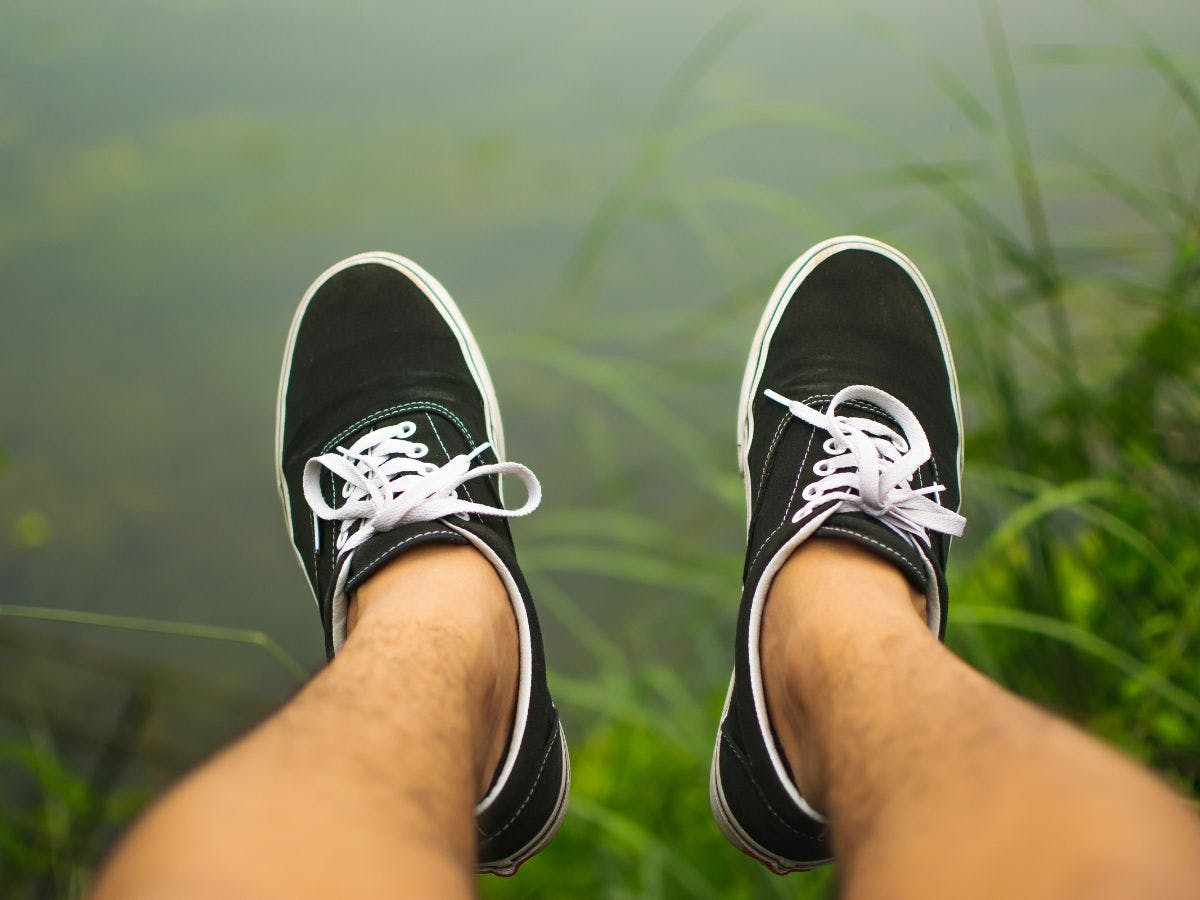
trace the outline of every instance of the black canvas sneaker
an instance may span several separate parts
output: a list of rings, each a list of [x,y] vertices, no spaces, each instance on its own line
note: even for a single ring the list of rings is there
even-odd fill
[[[848,236],[819,243],[791,265],[772,294],[757,330],[744,377],[739,413],[738,452],[747,498],[748,540],[733,675],[716,742],[710,778],[710,800],[719,827],[734,845],[779,873],[808,869],[832,861],[825,818],[800,795],[769,721],[759,655],[762,614],[772,580],[793,551],[812,534],[851,540],[894,564],[927,599],[928,625],[940,639],[944,634],[947,598],[944,570],[951,536],[960,534],[965,521],[958,515],[962,449],[958,392],[950,350],[933,296],[916,266],[897,250],[869,238]]]
[[[479,348],[451,297],[434,278],[406,258],[374,251],[346,259],[324,272],[307,290],[296,313],[285,350],[277,407],[276,453],[278,485],[297,558],[314,591],[331,659],[345,640],[347,597],[386,563],[410,549],[433,542],[472,545],[491,562],[507,589],[519,630],[519,684],[510,741],[488,792],[477,805],[478,870],[507,875],[547,844],[563,820],[569,784],[569,759],[557,713],[548,691],[541,636],[530,592],[519,568],[506,518],[530,513],[540,500],[539,483],[527,467],[505,461],[502,425],[493,386]],[[505,510],[499,475],[512,474],[524,482],[528,496],[521,508]]]

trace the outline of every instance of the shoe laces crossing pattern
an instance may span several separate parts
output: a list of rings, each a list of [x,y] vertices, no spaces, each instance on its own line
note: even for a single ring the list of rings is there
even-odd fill
[[[804,488],[801,498],[807,503],[791,519],[795,524],[815,509],[833,500],[841,501],[839,509],[863,512],[879,519],[897,531],[911,535],[929,545],[928,530],[955,536],[962,535],[966,518],[938,503],[935,496],[946,489],[941,483],[914,489],[911,482],[918,469],[932,457],[929,441],[915,414],[900,400],[880,389],[865,385],[851,385],[835,394],[824,413],[767,388],[764,395],[786,407],[793,416],[829,434],[822,447],[827,455],[814,464],[813,473],[819,477]],[[902,434],[882,423],[867,418],[836,414],[839,407],[850,401],[865,401],[879,408],[899,425]]]
[[[374,535],[408,523],[431,521],[453,515],[465,518],[471,514],[511,517],[527,515],[540,504],[541,486],[533,471],[520,463],[506,462],[472,467],[473,461],[491,445],[484,442],[469,453],[455,456],[441,467],[421,460],[429,452],[426,444],[410,440],[417,428],[411,420],[370,431],[350,446],[308,460],[303,471],[303,494],[314,515],[324,521],[341,521],[337,542],[338,557],[344,557]],[[510,510],[477,503],[458,497],[458,490],[466,481],[494,474],[512,474],[522,481],[528,494],[524,506]],[[323,468],[342,480],[342,503],[338,507],[328,504],[319,485]]]

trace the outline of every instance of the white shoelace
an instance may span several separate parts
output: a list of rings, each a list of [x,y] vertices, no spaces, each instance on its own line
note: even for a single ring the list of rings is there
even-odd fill
[[[348,448],[338,447],[336,451],[310,459],[303,468],[303,494],[315,516],[326,521],[341,521],[337,544],[340,559],[377,533],[387,531],[406,523],[430,521],[453,515],[465,516],[472,513],[509,517],[524,516],[540,505],[541,485],[531,469],[518,463],[508,462],[472,467],[473,460],[491,445],[484,442],[469,454],[457,455],[441,466],[419,461],[429,451],[425,444],[408,440],[417,431],[414,422],[407,421],[369,432]],[[513,474],[521,480],[528,494],[523,506],[512,510],[484,505],[461,499],[456,492],[466,481],[494,474]],[[345,501],[339,506],[331,506],[322,495],[320,480],[322,467],[344,481],[341,493]]]
[[[836,393],[823,413],[767,388],[763,394],[786,407],[793,416],[831,435],[822,443],[827,456],[813,465],[813,473],[821,477],[804,488],[801,498],[807,502],[791,519],[795,524],[815,508],[832,500],[840,500],[839,510],[860,511],[877,518],[898,531],[912,535],[929,545],[926,529],[955,536],[961,535],[966,519],[930,498],[946,489],[940,484],[914,489],[910,483],[917,470],[932,457],[927,436],[913,412],[903,402],[884,391],[867,385],[851,385]],[[891,417],[901,428],[903,435],[883,424],[867,418],[835,415],[840,405],[853,400],[869,402]]]

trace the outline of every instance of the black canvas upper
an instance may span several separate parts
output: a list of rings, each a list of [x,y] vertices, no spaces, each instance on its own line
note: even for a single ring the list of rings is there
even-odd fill
[[[929,440],[932,456],[909,481],[912,488],[943,484],[938,502],[952,511],[958,509],[959,428],[953,370],[931,299],[922,294],[915,267],[892,249],[863,238],[841,238],[817,245],[788,271],[764,314],[761,348],[751,352],[746,383],[748,421],[743,423],[743,465],[748,497],[748,540],[731,691],[714,753],[712,795],[718,822],[734,844],[780,872],[807,869],[832,859],[826,824],[797,802],[788,766],[751,688],[757,654],[754,610],[760,612],[771,578],[796,546],[813,534],[849,539],[895,565],[932,603],[931,626],[944,633],[946,601],[944,570],[949,537],[931,530],[924,532],[929,544],[901,533],[870,513],[819,498],[796,522],[793,518],[809,505],[802,492],[819,478],[812,466],[832,455],[824,445],[830,433],[794,416],[788,407],[763,394],[767,388],[824,414],[835,394],[852,385],[868,385],[891,394],[914,413]],[[856,398],[839,406],[835,414],[870,420],[901,431],[895,419],[871,400]]]
[[[773,335],[753,405],[755,434],[748,453],[748,477],[755,496],[763,501],[752,511],[750,545],[761,543],[775,524],[771,515],[785,504],[787,497],[772,498],[763,489],[763,471],[768,453],[795,453],[812,430],[789,415],[785,409],[762,394],[767,386],[792,399],[823,409],[833,395],[848,385],[871,385],[889,392],[912,410],[920,422],[934,451],[931,460],[918,474],[918,483],[945,485],[938,502],[952,510],[960,504],[958,471],[959,425],[953,394],[954,375],[947,365],[936,323],[917,283],[902,266],[875,251],[846,248],[824,259],[793,293]],[[948,538],[931,532],[939,567],[944,569]],[[787,428],[779,441],[772,440],[781,423]],[[890,419],[871,410],[868,415],[886,422]],[[799,507],[797,491],[790,512]],[[820,434],[814,445],[828,435]]]
[[[320,548],[314,548],[313,518],[303,497],[300,480],[307,460],[350,444],[365,431],[409,419],[419,426],[414,438],[429,446],[429,461],[443,463],[450,457],[435,440],[437,434],[455,440],[455,454],[469,441],[474,445],[487,441],[484,400],[472,378],[455,335],[419,286],[402,272],[378,263],[350,266],[327,278],[310,299],[296,333],[286,392],[282,399],[282,486],[290,505],[292,538],[319,603],[327,604],[338,523],[320,522]],[[321,484],[329,502],[337,500],[333,475],[325,472]],[[482,462],[495,462],[495,449],[484,452]],[[328,632],[328,609],[322,606],[322,618]],[[333,644],[327,640],[327,652],[332,656]]]
[[[480,870],[507,873],[543,846],[561,821],[568,778],[566,747],[547,686],[540,630],[530,592],[518,565],[508,520],[498,515],[458,514],[431,521],[414,521],[373,533],[346,557],[336,546],[341,523],[315,517],[303,493],[303,474],[308,460],[346,448],[371,431],[408,422],[414,427],[409,440],[427,448],[419,461],[438,467],[485,444],[501,441],[498,410],[489,408],[490,380],[464,323],[441,286],[414,264],[389,254],[365,255],[341,262],[315,282],[298,314],[281,385],[279,418],[280,482],[294,547],[317,600],[329,657],[337,651],[343,628],[333,619],[337,574],[345,567],[341,597],[346,597],[393,558],[425,543],[475,544],[505,578],[528,623],[528,702],[517,711],[525,729],[508,751],[516,755],[507,778],[477,809]],[[495,474],[465,480],[455,491],[460,498],[493,507],[503,507]],[[343,481],[323,467],[320,471],[320,494],[331,507],[341,505]],[[498,462],[501,448],[493,445],[475,457],[472,467]],[[451,306],[440,309],[430,294]]]

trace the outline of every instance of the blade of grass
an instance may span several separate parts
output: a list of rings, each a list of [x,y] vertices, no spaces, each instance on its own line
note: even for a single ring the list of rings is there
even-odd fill
[[[1014,544],[1018,538],[1051,513],[1064,510],[1074,511],[1085,501],[1113,495],[1117,490],[1109,481],[1087,480],[1055,487],[1047,487],[1031,499],[1014,509],[993,531],[974,555],[969,565],[967,580]]]
[[[955,610],[953,622],[963,624],[1007,628],[1058,641],[1101,661],[1121,672],[1191,717],[1200,720],[1200,700],[1160,675],[1151,668],[1098,636],[1068,622],[1034,613],[1005,607],[969,604],[960,604]]]
[[[1131,22],[1128,17],[1122,15],[1127,27],[1141,38],[1140,49],[1144,58],[1159,75],[1176,96],[1191,116],[1195,124],[1200,128],[1200,93],[1190,79],[1181,71],[1171,55],[1163,51],[1161,47],[1149,38],[1145,31]]]
[[[602,679],[626,673],[629,669],[628,661],[624,652],[618,644],[606,637],[603,629],[550,577],[540,577],[535,582],[539,606],[549,612],[559,623],[563,625],[577,642],[590,653],[601,672]]]
[[[702,873],[688,862],[679,856],[657,837],[627,817],[587,797],[573,796],[571,800],[571,809],[573,814],[597,827],[616,842],[626,846],[638,855],[654,854],[662,859],[666,873],[693,897],[721,898],[721,892],[704,877]]]
[[[671,191],[662,198],[665,206],[664,212],[691,233],[710,264],[714,266],[726,280],[734,278],[738,269],[739,255],[725,232],[719,219],[715,216],[703,197],[684,189]]]
[[[979,0],[979,8],[983,19],[984,31],[995,82],[998,91],[1005,133],[1009,143],[1010,160],[1023,207],[1032,245],[1046,267],[1053,274],[1057,274],[1044,204],[1038,181],[1004,26],[995,0]]]
[[[1052,279],[1040,257],[1026,248],[1009,227],[948,173],[936,165],[917,160],[898,163],[894,168],[894,185],[899,186],[906,181],[909,185],[929,188],[954,210],[966,224],[986,237],[996,247],[1004,261],[1028,280],[1033,291],[1039,294]]]
[[[1165,52],[1135,20],[1109,3],[1093,2],[1094,6],[1121,22],[1126,31],[1138,41],[1138,48],[1074,44],[1032,47],[1025,56],[1035,62],[1072,65],[1147,66],[1153,69],[1179,101],[1182,109],[1196,126],[1200,126],[1200,92],[1195,88],[1194,79],[1183,70],[1177,55]],[[1182,183],[1177,177],[1174,181],[1177,193],[1183,193]],[[1172,174],[1171,160],[1167,158],[1168,175]]]
[[[644,674],[649,687],[666,703],[666,708],[671,710],[681,733],[687,735],[686,744],[698,764],[707,763],[712,750],[708,745],[713,725],[689,684],[673,669],[663,666],[650,666]]]
[[[664,131],[673,125],[684,105],[699,83],[750,24],[759,12],[752,6],[746,5],[727,12],[702,38],[666,82],[655,101],[650,117],[650,125],[653,130]]]
[[[641,515],[617,509],[567,509],[547,510],[539,515],[537,524],[530,522],[524,531],[528,538],[551,549],[565,542],[597,546],[603,545],[642,552],[649,547],[655,548],[655,555],[664,561],[683,568],[716,572],[735,571],[741,566],[741,555],[734,547],[727,550],[705,550],[697,547],[692,538],[675,524],[657,521]]]
[[[1052,65],[1093,65],[1135,67],[1145,66],[1145,60],[1137,49],[1114,45],[1071,43],[1069,44],[1040,44],[1027,47],[1019,54],[1022,60],[1037,64]]]
[[[74,816],[65,840],[65,855],[73,873],[79,861],[93,856],[95,852],[88,852],[102,826],[113,796],[123,775],[128,768],[150,720],[155,706],[154,691],[145,683],[132,686],[118,714],[110,741],[100,749],[87,780],[82,807]],[[55,886],[51,880],[44,883],[46,896],[55,894]]]
[[[549,680],[550,692],[565,706],[593,712],[610,721],[643,729],[657,736],[657,739],[684,753],[692,753],[696,746],[690,735],[684,733],[674,719],[647,705],[645,696],[639,696],[632,679],[628,677],[608,684],[602,684],[593,680],[582,680],[552,670]]]
[[[105,642],[57,632],[51,635],[43,629],[5,621],[0,628],[0,654],[16,664],[19,656],[31,656],[55,662],[77,672],[72,677],[91,678],[101,676],[127,682],[139,681],[151,674],[155,683],[177,697],[185,696],[245,717],[259,717],[270,703],[265,697],[252,698],[249,685],[239,680],[224,680],[222,676],[212,674],[202,677],[196,673],[159,664],[148,667],[143,657],[117,650]]]
[[[736,475],[714,461],[709,439],[671,404],[656,397],[653,387],[671,383],[668,374],[653,366],[627,358],[605,357],[581,351],[556,340],[541,336],[529,336],[502,344],[502,354],[550,369],[596,391],[662,441],[679,459],[687,462],[693,470],[692,483],[699,489],[718,499],[728,508],[738,509],[743,501],[743,489]]]
[[[1080,171],[1108,194],[1117,199],[1164,235],[1173,237],[1181,224],[1185,224],[1195,216],[1195,209],[1186,199],[1168,191],[1150,190],[1123,177],[1092,154],[1081,148],[1072,148],[1067,151],[1074,160]]]
[[[585,574],[613,579],[645,587],[704,597],[721,596],[729,587],[727,572],[705,571],[702,561],[686,565],[662,559],[650,550],[598,546],[587,543],[572,544],[564,542],[525,548],[522,552],[522,568],[532,572]]]
[[[961,115],[983,135],[989,137],[994,136],[998,129],[997,123],[985,106],[953,69],[943,63],[939,57],[912,39],[910,35],[897,29],[876,16],[851,14],[844,17],[851,25],[877,39],[916,62],[956,107]]]
[[[4,604],[0,606],[0,616],[101,627],[118,630],[180,636],[259,647],[291,674],[300,679],[307,679],[308,674],[298,662],[271,638],[263,632],[249,629],[72,610]]]
[[[877,151],[892,159],[912,159],[912,154],[908,149],[865,121],[815,105],[783,101],[765,101],[732,105],[703,113],[676,127],[669,136],[669,154],[673,156],[720,135],[750,127],[773,126],[800,126],[850,138],[860,145]]]
[[[1009,143],[1011,163],[1033,249],[1046,276],[1041,292],[1049,314],[1052,332],[1057,351],[1068,362],[1067,373],[1077,372],[1074,341],[1060,292],[1061,277],[1050,236],[1044,202],[1029,140],[1007,39],[996,0],[978,0],[999,99],[1006,137]]]
[[[692,195],[706,198],[711,201],[723,201],[774,215],[805,231],[817,234],[830,230],[826,219],[812,211],[808,205],[798,200],[787,191],[749,179],[731,176],[702,179],[687,184],[684,189]]]
[[[638,148],[636,160],[630,169],[602,198],[596,212],[588,222],[568,259],[558,293],[564,297],[578,297],[628,211],[638,202],[645,186],[655,180],[666,159],[663,136],[674,122],[686,101],[702,78],[754,18],[753,10],[748,7],[733,10],[718,21],[685,58],[673,75],[669,78],[652,106],[647,127]]]

